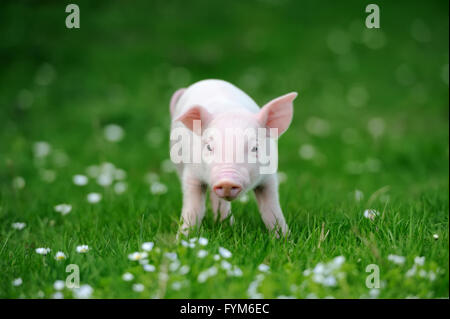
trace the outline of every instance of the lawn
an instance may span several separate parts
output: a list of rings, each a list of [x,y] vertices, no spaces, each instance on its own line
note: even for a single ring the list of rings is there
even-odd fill
[[[365,28],[365,4],[360,1],[259,1],[204,1],[135,1],[132,5],[125,1],[79,1],[81,29],[66,29],[64,1],[0,1],[0,298],[372,298],[449,298],[449,108],[448,1],[377,2],[381,13],[381,29]],[[293,123],[279,141],[280,201],[292,235],[276,240],[264,229],[253,194],[233,203],[234,226],[214,222],[209,204],[205,222],[185,241],[175,241],[181,209],[180,183],[169,161],[170,95],[177,89],[206,78],[221,78],[236,84],[261,105],[282,94],[298,90]],[[69,263],[79,267],[81,289],[63,288]],[[37,253],[36,248],[51,248],[46,255]]]

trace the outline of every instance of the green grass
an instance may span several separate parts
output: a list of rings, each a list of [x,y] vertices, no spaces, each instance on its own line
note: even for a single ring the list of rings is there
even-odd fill
[[[379,265],[381,285],[378,298],[448,298],[449,293],[448,22],[448,1],[403,3],[381,2],[381,30],[365,30],[364,6],[360,1],[346,2],[345,6],[334,1],[283,1],[278,6],[270,1],[232,1],[223,6],[206,2],[139,2],[132,6],[121,3],[78,1],[81,11],[81,30],[67,30],[63,2],[2,1],[0,5],[0,262],[0,298],[53,297],[53,282],[66,279],[65,266],[76,263],[80,268],[81,284],[90,284],[97,298],[249,298],[248,289],[260,277],[257,290],[266,299],[280,296],[354,298],[369,297],[366,267],[371,264]],[[209,239],[204,260],[195,256],[200,247],[186,248],[175,241],[181,206],[180,184],[175,174],[163,170],[161,165],[169,156],[169,98],[176,89],[205,78],[222,78],[239,86],[262,105],[272,98],[294,90],[299,92],[292,125],[279,141],[279,168],[288,178],[280,187],[280,201],[292,233],[288,240],[273,239],[262,224],[253,196],[248,203],[233,203],[234,227],[213,223],[209,206],[205,221],[194,235]],[[102,188],[92,178],[84,188],[72,184],[73,174],[86,174],[87,166],[109,162],[126,171],[127,192],[118,196],[111,187]],[[325,287],[303,273],[338,256],[346,257],[335,287]],[[140,264],[127,258],[147,240],[156,244],[148,259],[157,269],[152,273],[144,272]],[[230,277],[213,258],[220,246],[233,252],[228,261],[242,270],[242,277]],[[119,144],[105,141],[102,128],[112,122],[124,127],[125,137]],[[145,175],[154,171],[169,190],[164,195],[151,195]],[[176,252],[181,263],[191,269],[185,276],[171,271],[165,252]],[[37,160],[32,152],[36,141],[46,141],[53,147],[48,156]],[[202,283],[197,281],[199,273],[216,264],[219,273]],[[311,160],[299,157],[299,148],[308,143],[317,151]],[[425,256],[425,262],[413,276],[407,276],[416,256]],[[59,203],[72,204],[72,213],[62,216],[52,208]],[[314,117],[326,121],[329,129],[314,135]],[[85,200],[89,192],[101,192],[103,200],[94,206]],[[387,259],[390,253],[407,257],[402,266]],[[367,208],[381,212],[373,221],[362,216]],[[17,175],[23,177],[27,185],[19,190],[12,186]],[[57,175],[53,182],[45,182],[41,176],[47,169]],[[257,267],[263,262],[271,268],[261,280]],[[45,257],[34,252],[37,247],[51,247],[51,253]],[[76,245],[87,244],[92,249],[86,254],[77,254]],[[434,280],[420,277],[420,268],[437,276]],[[56,251],[63,251],[69,258],[59,262],[54,259]],[[11,228],[13,222],[24,222],[28,225],[21,231]],[[121,280],[125,271],[135,274],[133,282]],[[143,283],[144,292],[134,292],[132,283]],[[355,201],[355,189],[364,192],[363,200]],[[18,276],[24,280],[20,287],[11,284]],[[71,290],[64,289],[65,298],[73,297]],[[385,125],[379,136],[372,129]],[[173,288],[174,281],[182,283],[179,291]]]

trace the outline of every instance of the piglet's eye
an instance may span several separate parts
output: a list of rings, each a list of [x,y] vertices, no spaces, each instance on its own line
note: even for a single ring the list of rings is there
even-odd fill
[[[251,152],[257,152],[258,151],[258,147],[257,146],[253,146],[255,147],[252,147]]]
[[[213,150],[210,144],[207,144],[206,147],[208,151],[212,152]]]

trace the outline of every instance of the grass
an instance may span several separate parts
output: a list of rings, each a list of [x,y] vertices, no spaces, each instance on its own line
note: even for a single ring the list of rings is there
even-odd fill
[[[226,7],[208,2],[191,4],[159,1],[128,6],[119,2],[80,2],[81,28],[75,31],[64,28],[64,3],[2,1],[0,8],[0,61],[0,270],[0,298],[51,298],[55,292],[53,282],[67,278],[66,265],[78,264],[82,283],[90,285],[96,298],[222,298],[275,297],[396,298],[449,298],[448,80],[448,2],[413,2],[405,6],[381,0],[381,30],[366,30],[364,7],[358,0],[341,5],[331,1],[284,1],[278,5],[268,1],[245,2],[230,1]],[[280,186],[280,201],[293,235],[287,240],[272,239],[263,226],[253,197],[246,203],[233,203],[234,227],[212,222],[211,211],[195,235],[209,239],[206,247],[185,248],[174,240],[181,209],[181,194],[178,179],[161,164],[169,157],[169,98],[176,89],[205,78],[223,78],[241,87],[260,104],[290,91],[298,90],[293,124],[279,141],[279,168],[288,178]],[[88,166],[109,162],[126,171],[127,191],[120,195],[92,180],[83,188],[72,184],[72,175],[85,174]],[[346,260],[333,274],[337,281],[335,286],[324,286],[304,272],[339,256]],[[157,271],[145,273],[139,263],[127,258],[147,240],[156,243],[148,258]],[[242,270],[242,277],[228,276],[213,257],[221,246],[233,252],[228,261]],[[102,129],[111,122],[123,127],[126,136],[119,143],[106,142]],[[381,285],[378,296],[366,285],[367,265],[379,265]],[[151,195],[145,175],[153,171],[167,187],[166,194]],[[187,275],[172,270],[165,252],[177,252],[179,263],[191,267]],[[37,159],[33,151],[37,141],[46,141],[52,148],[47,156]],[[220,271],[202,283],[198,281],[199,273],[215,265]],[[64,216],[54,211],[55,204],[70,203],[73,211]],[[92,191],[104,195],[100,203],[92,205],[85,198]],[[426,259],[413,276],[406,276],[419,255]],[[369,208],[381,212],[374,220],[366,219],[362,213]],[[387,259],[390,253],[406,257],[400,266]],[[76,245],[87,244],[91,249],[87,254],[76,253]],[[303,146],[315,151],[311,158],[298,155]],[[39,247],[51,247],[51,254],[40,256],[34,250]],[[271,268],[262,278],[257,267],[263,262]],[[53,255],[58,251],[64,251],[68,259],[56,262]],[[13,222],[26,222],[23,231],[11,228]],[[145,291],[135,292],[131,285],[142,282]],[[135,275],[130,283],[121,278],[126,271]],[[195,256],[200,248],[210,252],[202,259]],[[16,288],[11,282],[20,276],[24,283]],[[24,188],[16,187],[18,175],[25,180]],[[355,199],[356,189],[365,194],[360,202]],[[69,289],[63,290],[65,298],[74,296]]]

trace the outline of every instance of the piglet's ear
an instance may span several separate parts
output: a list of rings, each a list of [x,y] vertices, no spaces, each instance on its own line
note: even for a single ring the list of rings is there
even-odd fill
[[[285,132],[288,128],[292,120],[293,114],[293,100],[299,95],[295,92],[292,92],[277,98],[267,103],[260,111],[257,115],[258,121],[264,126],[268,128],[278,128],[278,137]]]
[[[206,109],[200,106],[193,106],[179,117],[175,120],[177,121],[181,121],[186,127],[192,131],[194,131],[194,121],[200,121],[201,123],[201,128],[204,129],[204,128],[210,120],[211,120],[212,116]]]

